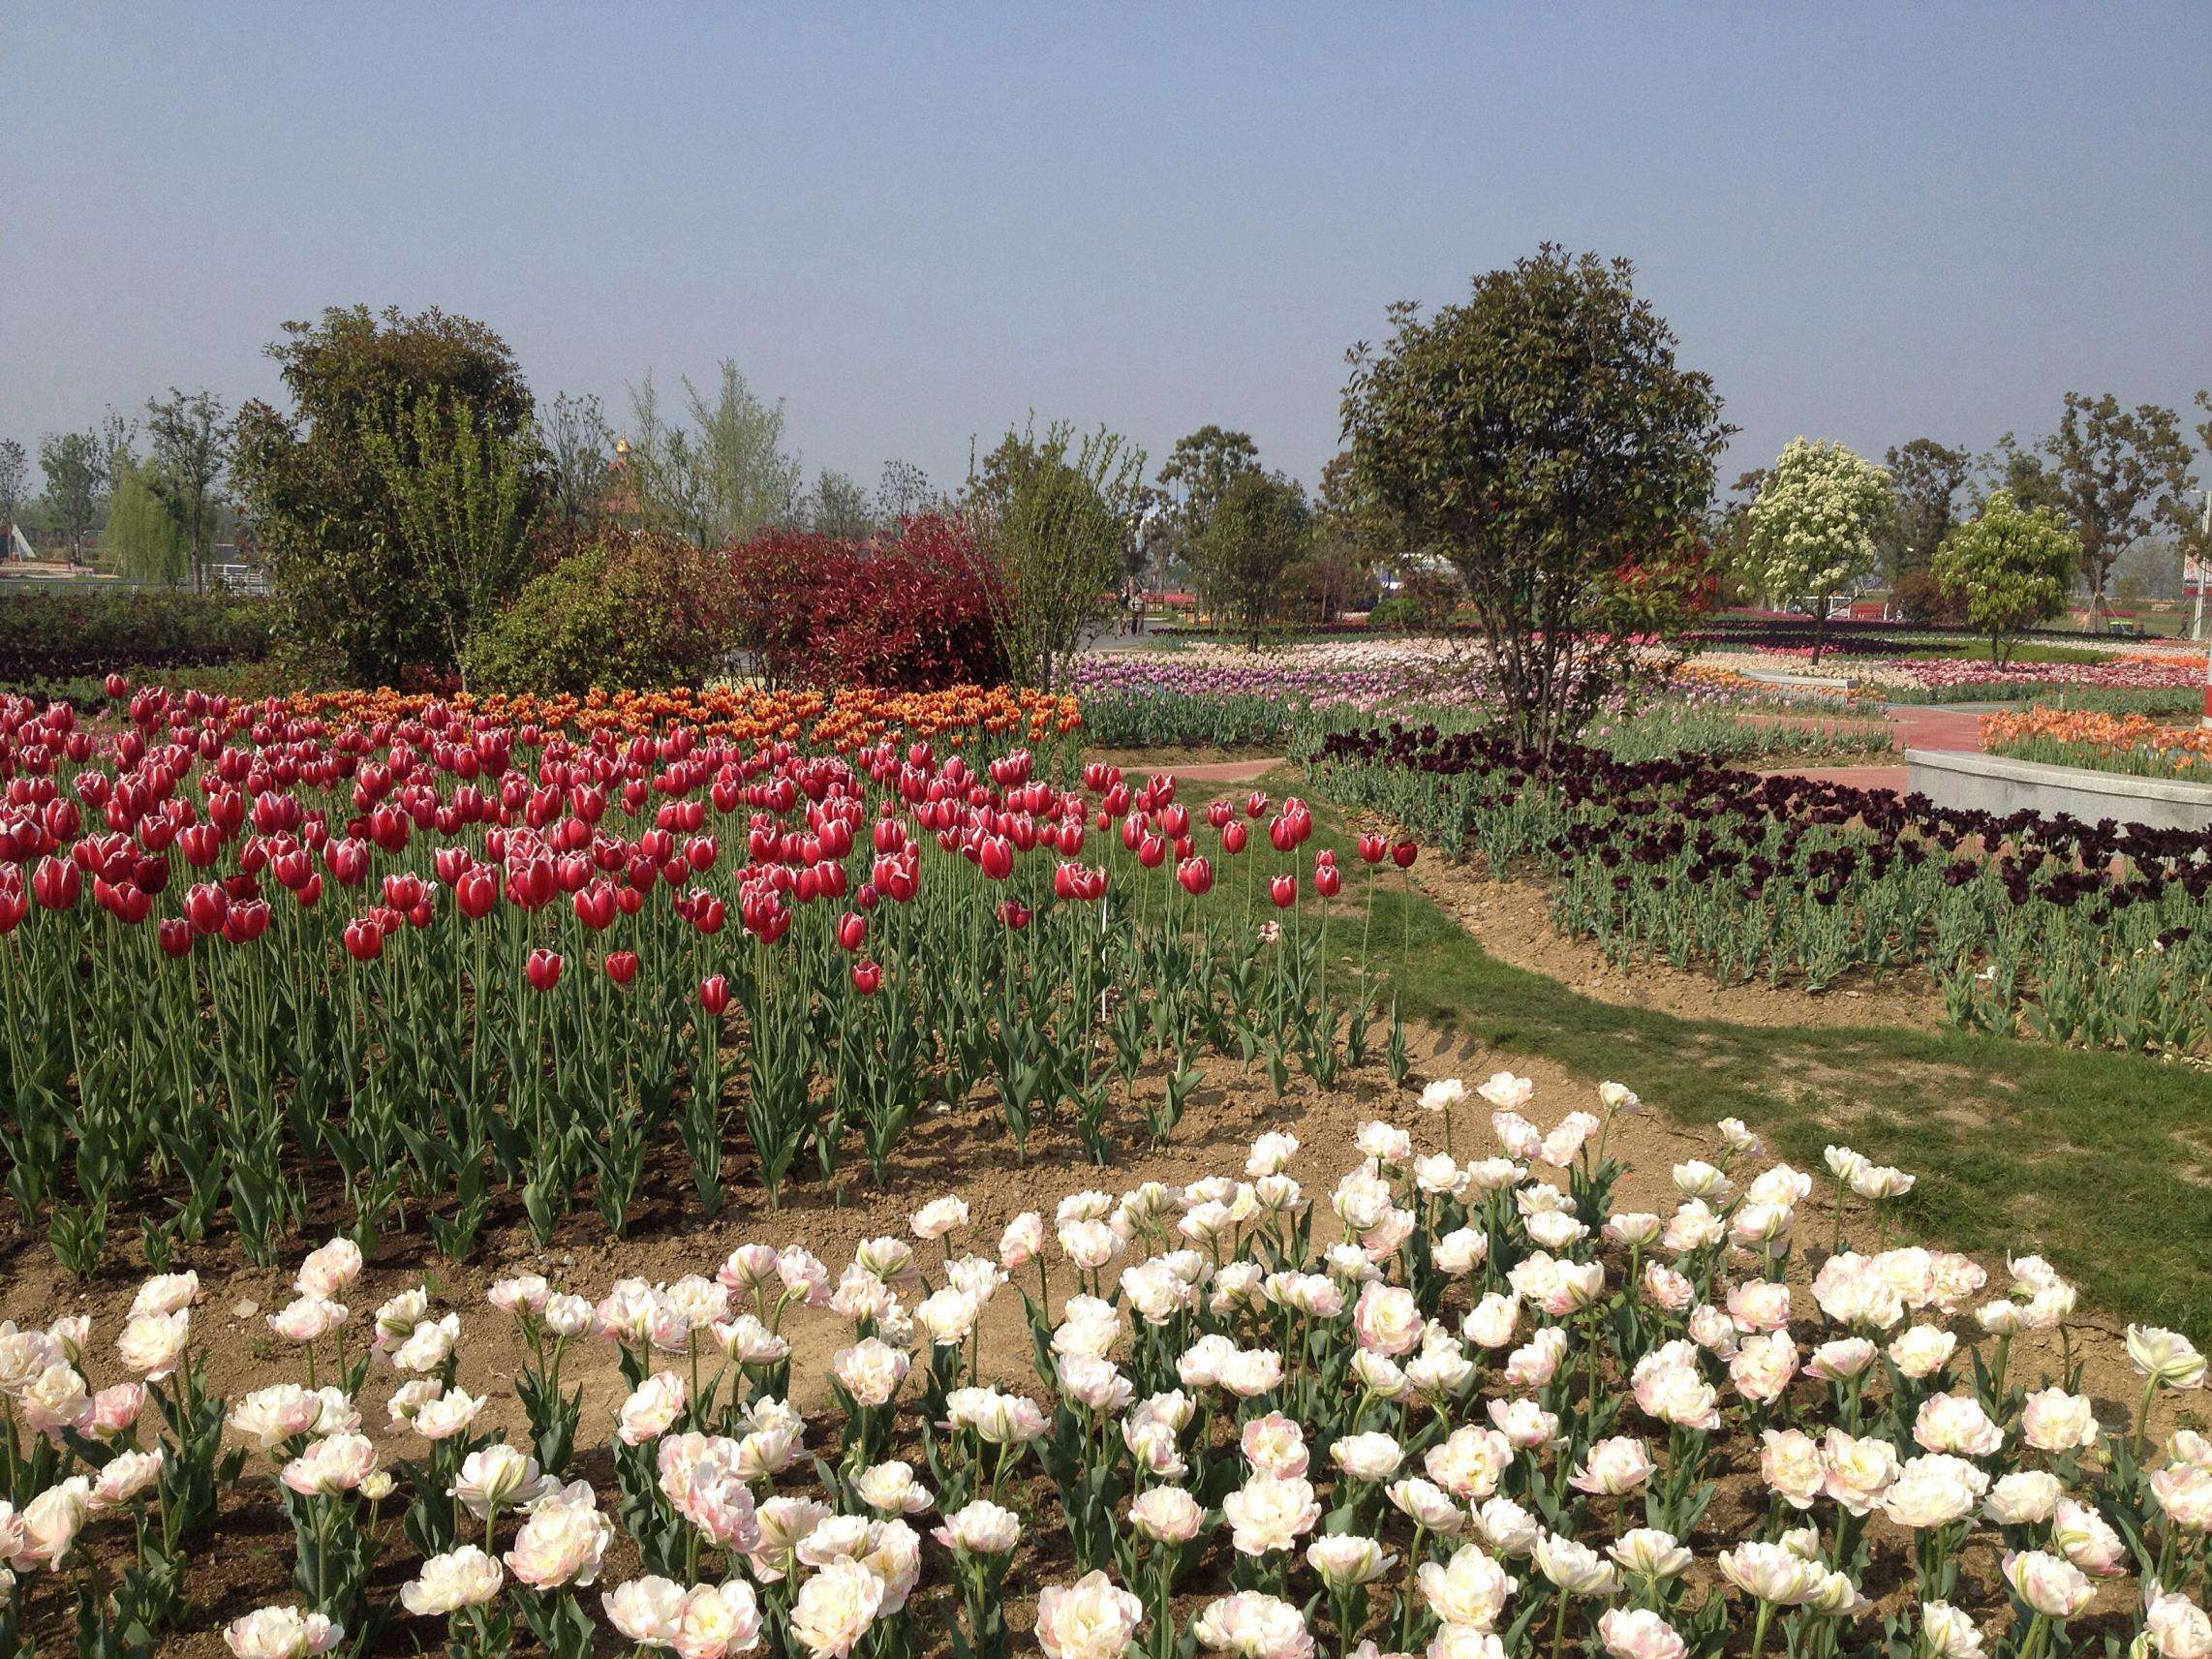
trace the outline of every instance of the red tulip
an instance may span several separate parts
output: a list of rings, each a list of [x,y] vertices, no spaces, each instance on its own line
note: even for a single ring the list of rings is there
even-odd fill
[[[472,920],[481,919],[497,906],[500,886],[490,870],[479,866],[461,875],[454,884],[455,902],[462,914]]]
[[[708,1016],[721,1017],[728,1006],[730,995],[728,983],[724,975],[717,974],[702,980],[697,994],[702,1008]]]
[[[1277,852],[1286,852],[1294,851],[1299,843],[1295,821],[1285,814],[1277,814],[1269,821],[1269,835],[1271,843]]]
[[[535,948],[530,953],[526,966],[526,973],[531,984],[539,991],[550,991],[558,982],[564,967],[564,959],[560,954],[544,948]]]
[[[74,906],[81,893],[82,876],[77,865],[49,855],[41,860],[33,876],[32,891],[41,906],[50,910],[64,910]]]
[[[1388,845],[1381,835],[1367,834],[1360,837],[1358,843],[1358,852],[1363,861],[1370,865],[1380,864],[1388,854]]]
[[[371,918],[361,917],[349,922],[344,929],[343,941],[347,952],[357,961],[374,961],[381,957],[384,945],[384,930],[378,922]]]
[[[1341,876],[1337,868],[1333,862],[1318,864],[1314,874],[1314,887],[1317,894],[1324,899],[1336,897],[1341,888]]]
[[[1003,837],[990,836],[983,841],[978,850],[978,861],[985,876],[995,880],[1002,880],[1009,877],[1013,870],[1014,850],[1012,844]]]
[[[0,885],[0,937],[4,937],[14,931],[27,913],[28,901],[19,888]]]
[[[1185,857],[1177,865],[1177,877],[1182,886],[1193,896],[1202,896],[1211,890],[1214,884],[1214,874],[1210,861],[1203,857]]]
[[[1010,929],[1018,930],[1026,927],[1031,918],[1032,913],[1029,906],[1014,899],[1006,899],[998,907],[998,914],[1002,923]]]
[[[1221,842],[1225,854],[1234,855],[1244,852],[1248,843],[1248,832],[1244,822],[1232,820],[1221,828]]]
[[[1271,881],[1271,899],[1277,908],[1288,908],[1296,902],[1298,888],[1297,878],[1293,875],[1284,874],[1274,876]]]
[[[185,917],[194,931],[202,935],[212,935],[220,932],[230,909],[230,896],[221,886],[213,883],[195,885],[186,895]]]
[[[1147,869],[1157,869],[1165,860],[1168,849],[1166,843],[1156,836],[1148,834],[1142,837],[1135,850],[1141,865]]]
[[[633,980],[638,970],[640,959],[635,952],[624,950],[607,953],[604,962],[604,968],[608,977],[618,984],[627,985]]]
[[[194,936],[191,925],[181,917],[168,917],[157,923],[157,939],[163,953],[172,959],[180,959],[188,955],[192,948]]]
[[[112,671],[107,674],[103,683],[106,693],[112,700],[120,701],[129,696],[132,690],[131,683],[127,677],[120,672]]]
[[[840,919],[837,931],[837,938],[841,947],[849,951],[858,951],[867,938],[868,925],[865,917],[856,912],[847,911]]]
[[[851,972],[851,979],[856,990],[865,996],[874,996],[882,983],[882,968],[872,960],[864,959],[854,964]]]
[[[1416,844],[1410,841],[1400,841],[1392,847],[1391,854],[1394,863],[1401,870],[1408,869],[1415,863],[1418,851]]]
[[[1246,815],[1255,821],[1268,814],[1271,799],[1264,792],[1254,791],[1249,795],[1245,804]]]

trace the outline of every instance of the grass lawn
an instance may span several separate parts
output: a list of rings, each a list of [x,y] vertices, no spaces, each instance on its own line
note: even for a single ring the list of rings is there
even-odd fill
[[[2200,1342],[2212,1337],[2212,1074],[2135,1056],[2062,1049],[1979,1033],[1874,1028],[1810,1031],[1692,1020],[1597,1001],[1490,957],[1454,918],[1396,879],[1380,884],[1372,933],[1377,963],[1397,956],[1410,922],[1409,952],[1399,985],[1405,1013],[1511,1053],[1544,1057],[1593,1082],[1615,1077],[1686,1125],[1739,1116],[1780,1155],[1827,1180],[1822,1149],[1839,1141],[1921,1178],[1899,1213],[1926,1235],[1990,1260],[2038,1250],[2076,1281],[2097,1311],[2181,1328]],[[1326,804],[1316,801],[1316,842],[1336,845],[1348,870],[1357,856]],[[1301,782],[1286,772],[1264,782],[1279,793]]]

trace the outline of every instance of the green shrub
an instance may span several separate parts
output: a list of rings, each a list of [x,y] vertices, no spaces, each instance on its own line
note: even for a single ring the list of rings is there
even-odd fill
[[[470,641],[464,653],[464,671],[472,691],[548,692],[698,684],[713,675],[729,646],[730,576],[724,560],[669,538],[617,536],[580,550],[527,583],[507,609]]]
[[[270,656],[273,610],[266,600],[234,596],[127,590],[101,591],[77,588],[61,593],[34,592],[0,596],[0,686],[15,688],[104,674],[111,670],[174,677],[179,670],[258,662]]]

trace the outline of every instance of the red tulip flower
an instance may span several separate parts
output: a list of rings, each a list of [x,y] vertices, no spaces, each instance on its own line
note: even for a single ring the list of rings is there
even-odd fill
[[[348,953],[357,961],[367,962],[376,960],[382,956],[384,936],[383,928],[373,919],[362,917],[350,921],[344,930],[343,942]]]
[[[1203,857],[1186,857],[1178,865],[1177,877],[1182,886],[1194,897],[1205,895],[1214,886],[1214,874],[1210,861]]]
[[[1392,847],[1391,856],[1397,867],[1402,870],[1409,869],[1415,863],[1418,849],[1416,844],[1410,841],[1400,841]]]
[[[173,960],[185,957],[192,949],[194,935],[191,925],[182,917],[162,918],[157,925],[157,937],[159,945],[164,954]]]
[[[1271,880],[1271,899],[1277,908],[1288,908],[1296,903],[1298,883],[1295,876],[1284,874],[1274,876]]]
[[[196,885],[186,894],[185,918],[195,932],[203,935],[212,935],[220,932],[230,909],[230,898],[224,888],[214,882]]]
[[[851,970],[851,979],[856,990],[865,996],[874,996],[880,987],[882,980],[882,968],[872,960],[864,959],[855,963]]]
[[[1165,860],[1168,850],[1167,844],[1155,835],[1146,834],[1140,840],[1135,849],[1140,863],[1146,869],[1157,869]]]
[[[841,947],[848,951],[858,951],[865,942],[868,931],[867,919],[857,912],[847,911],[840,919],[837,931],[838,941]]]
[[[1337,868],[1333,862],[1318,864],[1314,874],[1314,887],[1317,894],[1324,899],[1336,897],[1341,888],[1341,876]]]
[[[1249,795],[1245,804],[1246,814],[1249,818],[1256,820],[1266,815],[1270,806],[1270,799],[1264,792],[1254,791]]]
[[[536,948],[530,953],[526,966],[526,973],[531,984],[539,991],[549,991],[557,984],[564,967],[564,958],[558,953],[542,948]]]
[[[1225,854],[1234,855],[1242,853],[1248,844],[1248,832],[1244,822],[1232,821],[1221,828],[1221,842]]]
[[[609,978],[618,984],[628,985],[634,979],[638,970],[640,960],[636,952],[624,950],[607,953],[604,962],[604,968]]]
[[[724,975],[717,974],[701,980],[698,990],[699,1002],[706,1015],[720,1018],[726,1010],[730,996],[728,983]]]
[[[82,890],[82,876],[77,865],[49,855],[41,860],[34,873],[32,883],[33,894],[43,907],[52,910],[66,910],[75,906]]]
[[[998,913],[1002,923],[1010,929],[1018,930],[1026,927],[1031,918],[1032,913],[1029,906],[1014,899],[1007,899],[998,906]]]

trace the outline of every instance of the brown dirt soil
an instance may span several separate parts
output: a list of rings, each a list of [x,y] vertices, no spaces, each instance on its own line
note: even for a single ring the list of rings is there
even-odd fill
[[[1935,1029],[1943,1024],[1942,996],[1925,974],[1910,973],[1855,982],[1815,995],[1791,984],[1721,983],[1705,973],[1675,969],[1664,963],[1643,960],[1626,968],[1613,967],[1594,940],[1560,936],[1551,924],[1548,895],[1534,880],[1490,877],[1479,863],[1425,860],[1414,869],[1416,882],[1433,902],[1458,918],[1489,954],[1513,967],[1543,974],[1582,995],[1610,1004],[1644,1008],[1691,1020],[1714,1020],[1753,1027],[1828,1029],[1877,1025],[1918,1029]]]
[[[1049,1210],[1064,1193],[1095,1185],[1118,1192],[1152,1179],[1181,1184],[1207,1173],[1239,1173],[1249,1139],[1266,1128],[1289,1129],[1303,1144],[1291,1170],[1317,1202],[1355,1157],[1349,1149],[1358,1122],[1381,1115],[1411,1128],[1424,1148],[1442,1144],[1442,1129],[1372,1061],[1327,1092],[1299,1077],[1277,1102],[1261,1076],[1214,1060],[1171,1146],[1155,1151],[1128,1134],[1114,1167],[1094,1168],[1064,1125],[1038,1132],[1027,1165],[1016,1165],[993,1109],[973,1102],[918,1123],[882,1195],[859,1172],[839,1196],[811,1182],[774,1212],[751,1188],[749,1159],[731,1159],[731,1207],[711,1222],[687,1206],[689,1183],[673,1157],[659,1173],[665,1203],[632,1238],[606,1239],[589,1209],[570,1215],[552,1249],[537,1250],[518,1216],[506,1216],[471,1263],[451,1264],[430,1253],[419,1226],[378,1246],[352,1299],[354,1331],[381,1301],[419,1283],[463,1316],[461,1384],[491,1398],[490,1419],[519,1437],[525,1423],[511,1388],[522,1348],[506,1317],[484,1304],[484,1288],[502,1275],[534,1271],[595,1299],[621,1275],[662,1280],[714,1270],[739,1241],[806,1244],[837,1273],[863,1238],[906,1231],[909,1214],[938,1192],[959,1191],[974,1211],[965,1246],[991,1250],[1002,1224],[1024,1209]],[[213,1389],[230,1397],[274,1382],[303,1380],[303,1368],[262,1323],[290,1295],[290,1275],[305,1243],[285,1249],[283,1270],[252,1267],[228,1234],[177,1260],[200,1271],[206,1295],[195,1316]],[[256,1457],[243,1486],[229,1498],[214,1551],[188,1574],[195,1613],[189,1632],[164,1643],[165,1654],[221,1655],[220,1626],[262,1603],[290,1599],[291,1536],[267,1484],[274,1466]],[[7,1250],[0,1316],[43,1324],[69,1310],[94,1316],[87,1367],[94,1387],[121,1378],[111,1350],[138,1275],[119,1267],[81,1286],[62,1276],[43,1244],[17,1234]],[[1592,1102],[1593,1085],[1551,1063],[1490,1050],[1471,1038],[1415,1031],[1413,1082],[1457,1075],[1473,1083],[1500,1068],[1532,1077],[1540,1124]],[[1671,1209],[1671,1166],[1691,1155],[1717,1156],[1717,1136],[1644,1115],[1618,1121],[1611,1146],[1630,1166],[1615,1200],[1622,1209]],[[564,1372],[587,1391],[579,1471],[606,1495],[615,1490],[606,1445],[611,1414],[625,1394],[611,1347],[582,1342]],[[999,1297],[984,1321],[981,1374],[1035,1396],[1039,1392],[1017,1297]],[[846,1333],[833,1315],[799,1310],[789,1318],[795,1398],[812,1411],[826,1404],[822,1377]],[[1010,1574],[1010,1624],[1026,1631],[1033,1620],[1033,1586],[1072,1575],[1061,1530],[1044,1525],[1026,1540]],[[1755,1457],[1732,1434],[1733,1462],[1696,1544],[1706,1557],[1759,1506]],[[2087,1331],[2088,1389],[2115,1423],[2132,1408],[2135,1383],[2110,1325]],[[422,1450],[385,1416],[393,1373],[375,1369],[362,1395],[363,1425],[390,1461]],[[1828,1237],[1825,1173],[1800,1214],[1799,1301]],[[1487,1108],[1477,1099],[1454,1118],[1453,1142],[1462,1156],[1491,1146]],[[412,1559],[394,1525],[378,1583],[385,1599],[412,1574]],[[45,1647],[67,1644],[53,1589],[31,1584]],[[438,1634],[399,1614],[378,1647],[397,1652]],[[920,1607],[926,1629],[947,1576],[932,1544]],[[1219,1538],[1191,1593],[1218,1593],[1227,1544]],[[2015,1346],[2014,1375],[2030,1378],[2054,1359],[2024,1338]],[[635,1574],[634,1553],[625,1542],[610,1555],[601,1589]],[[1848,1236],[1871,1249],[1863,1216],[1853,1214]],[[1033,1516],[1047,1494],[1035,1481],[1023,1501]],[[1976,1560],[1971,1576],[1993,1583],[1994,1562]],[[1051,1283],[1056,1301],[1074,1287],[1062,1269]],[[1993,1284],[2003,1283],[2003,1263],[1989,1263]]]

